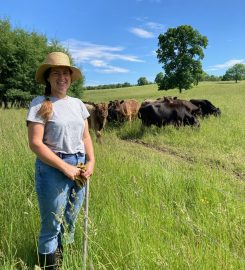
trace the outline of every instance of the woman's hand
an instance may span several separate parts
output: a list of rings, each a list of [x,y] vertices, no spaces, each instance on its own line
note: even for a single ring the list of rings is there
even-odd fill
[[[76,166],[71,165],[67,163],[62,171],[67,177],[74,181],[76,177],[80,175],[81,173],[81,169],[76,167]]]
[[[94,162],[92,162],[88,161],[86,164],[86,171],[80,175],[84,176],[87,180],[93,173],[94,167]]]

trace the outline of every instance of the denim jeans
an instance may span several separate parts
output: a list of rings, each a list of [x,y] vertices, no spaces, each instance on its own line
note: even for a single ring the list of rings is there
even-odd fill
[[[85,192],[85,187],[82,188],[77,185],[76,182],[71,180],[60,171],[55,168],[48,165],[37,159],[35,167],[36,167],[35,177],[36,181],[36,189],[39,205],[41,220],[41,226],[38,243],[38,253],[45,254],[53,253],[61,244],[61,240],[65,238],[67,244],[74,241],[75,224],[78,214],[82,206]],[[77,154],[63,155],[62,159],[69,164],[76,165],[81,162],[85,163],[85,155],[80,153]]]

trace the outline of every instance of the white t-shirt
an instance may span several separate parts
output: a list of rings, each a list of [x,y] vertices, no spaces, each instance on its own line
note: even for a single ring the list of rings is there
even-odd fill
[[[46,97],[44,96],[38,96],[32,100],[27,116],[27,121],[41,123],[45,125],[44,135],[43,139],[43,143],[49,147],[53,152],[58,153],[72,154],[80,152],[85,154],[84,144],[82,139],[83,137],[84,128],[85,124],[84,120],[89,117],[89,113],[86,108],[83,102],[79,99],[67,96],[66,98],[61,99],[54,97],[50,96],[49,98],[52,103],[53,113],[51,119],[45,123],[45,122],[37,113]]]

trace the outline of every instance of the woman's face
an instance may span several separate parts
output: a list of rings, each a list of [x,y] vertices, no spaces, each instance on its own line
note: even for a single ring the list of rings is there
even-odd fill
[[[70,88],[71,82],[71,72],[69,68],[67,67],[53,67],[52,69],[51,67],[50,73],[48,77],[48,82],[50,83],[51,87],[51,95],[60,98],[62,98],[66,96],[69,86]]]

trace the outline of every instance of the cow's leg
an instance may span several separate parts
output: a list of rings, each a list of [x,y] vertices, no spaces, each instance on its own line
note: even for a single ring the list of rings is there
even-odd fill
[[[100,131],[96,130],[95,132],[96,136],[96,140],[98,143],[102,143],[102,135]]]

